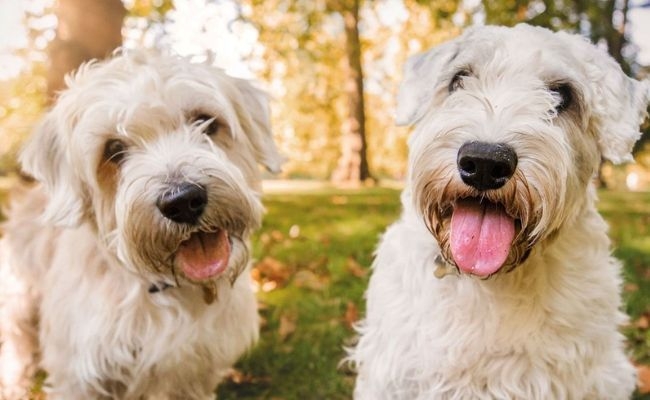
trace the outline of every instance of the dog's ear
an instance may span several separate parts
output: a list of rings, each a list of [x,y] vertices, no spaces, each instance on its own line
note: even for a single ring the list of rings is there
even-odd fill
[[[454,57],[457,51],[457,41],[451,41],[434,48],[426,52],[412,56],[406,61],[404,69],[404,76],[399,88],[397,96],[396,124],[400,126],[414,124],[423,116],[433,99],[437,84],[442,72]]]
[[[592,99],[591,103],[598,139],[599,150],[604,158],[615,163],[632,161],[632,150],[635,143],[640,138],[640,126],[647,114],[647,108],[650,102],[650,81],[638,81],[625,75],[618,63],[603,50],[592,45],[588,41],[573,35],[575,53],[580,57],[580,62],[584,63],[589,82],[592,87]]]
[[[243,104],[237,106],[237,114],[240,115],[240,123],[243,129],[246,133],[253,147],[257,161],[261,164],[265,166],[267,170],[273,173],[279,173],[285,160],[278,151],[272,135],[269,104],[268,96],[262,91],[256,88],[247,81],[242,79],[234,79],[235,85],[240,93]]]
[[[48,196],[48,201],[42,217],[46,221],[61,226],[75,226],[79,224],[84,214],[84,202],[79,177],[75,172],[58,134],[55,120],[52,114],[48,114],[39,124],[22,151],[19,158],[24,172],[30,175],[42,183]]]
[[[641,136],[640,126],[647,115],[647,108],[650,102],[650,81],[638,81],[624,75],[620,68],[616,65],[616,69],[612,68],[602,76],[600,88],[597,94],[595,113],[600,120],[599,148],[604,158],[615,163],[619,163],[633,160],[631,152],[635,143]]]

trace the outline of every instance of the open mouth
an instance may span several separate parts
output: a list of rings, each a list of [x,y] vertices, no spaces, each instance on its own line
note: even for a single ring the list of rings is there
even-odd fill
[[[193,281],[202,281],[220,276],[227,268],[231,251],[231,246],[228,233],[224,228],[213,232],[206,232],[200,231],[192,233],[190,237],[181,243],[174,257],[174,263],[176,267],[180,269],[187,278]]]
[[[453,208],[450,232],[450,250],[455,263],[462,272],[482,277],[486,277],[495,273],[503,266],[507,259],[515,236],[515,226],[516,220],[507,213],[503,205],[491,202],[485,199],[473,198],[465,198],[457,201]]]

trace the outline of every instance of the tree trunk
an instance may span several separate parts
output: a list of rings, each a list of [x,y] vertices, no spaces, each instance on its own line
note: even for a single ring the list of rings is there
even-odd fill
[[[339,182],[358,183],[371,179],[367,158],[367,145],[365,127],[364,91],[363,82],[363,73],[361,57],[361,45],[358,27],[359,21],[360,0],[353,0],[339,8],[344,21],[347,59],[347,76],[345,89],[348,100],[348,116],[342,128],[343,134],[341,144],[341,154],[336,168],[332,175],[332,181]]]
[[[101,59],[110,55],[112,51],[122,44],[122,37],[121,30],[126,11],[121,0],[57,0],[55,11],[58,21],[55,39],[49,44],[48,53],[50,64],[48,74],[48,96],[51,101],[59,90],[65,87],[64,76],[73,71],[82,63],[91,59]]]

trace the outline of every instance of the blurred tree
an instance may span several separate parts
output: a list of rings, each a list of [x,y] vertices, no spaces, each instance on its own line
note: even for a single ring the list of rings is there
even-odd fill
[[[65,74],[75,69],[84,61],[94,58],[104,58],[122,43],[122,24],[127,11],[121,0],[58,0],[54,2],[46,0],[35,4],[14,3],[13,8],[3,9],[4,13],[11,11],[21,17],[20,30],[15,32],[18,37],[25,37],[12,48],[3,48],[2,56],[6,57],[17,66],[17,75],[0,80],[0,174],[18,170],[15,156],[19,147],[57,91],[63,88]],[[156,15],[163,15],[172,7],[172,0],[127,0],[131,15],[138,17],[146,16],[153,20]]]
[[[618,61],[626,73],[630,73],[634,55],[625,36],[629,6],[629,0],[606,0],[594,1],[572,0],[563,1],[547,0],[483,0],[482,4],[485,11],[485,19],[488,24],[496,24],[513,25],[520,22],[524,22],[557,30],[561,29],[578,33],[590,38],[593,43],[606,43],[609,54]]]
[[[344,52],[335,39],[337,22],[325,12],[325,1],[259,0],[247,0],[243,2],[242,17],[259,31],[259,40],[263,46],[261,57],[264,61],[259,72],[268,85],[275,100],[272,108],[274,133],[283,151],[290,156],[284,168],[296,176],[307,175],[324,179],[330,174],[338,154],[338,148],[330,139],[330,132],[339,132],[345,104],[340,94],[344,82],[340,74],[330,71],[343,69]]]
[[[394,113],[397,88],[402,78],[402,68],[407,57],[419,52],[424,51],[459,34],[466,18],[457,0],[440,0],[436,1],[418,0],[397,1],[368,1],[362,12],[362,44],[365,73],[366,125],[369,133],[368,138],[369,160],[373,168],[373,172],[379,177],[402,178],[406,172],[407,144],[410,129],[395,126]]]
[[[0,47],[0,63],[2,67],[0,75],[0,176],[19,171],[15,155],[20,145],[40,116],[46,104],[46,87],[45,46],[54,35],[55,19],[52,15],[51,6],[47,1],[34,1],[28,4],[24,2],[0,2],[0,13],[14,22],[14,26],[10,27],[11,37],[5,37]]]
[[[50,99],[65,86],[64,75],[74,70],[83,62],[92,59],[101,59],[110,55],[112,51],[120,46],[122,42],[122,26],[126,10],[121,0],[58,0],[55,9],[58,22],[55,39],[51,42],[48,51],[49,58],[48,81],[47,89]]]
[[[45,93],[46,89],[45,68],[43,62],[35,65],[29,70],[22,73],[10,81],[0,81],[0,176],[18,171],[18,165],[16,159],[16,155],[22,141],[28,134],[33,126],[40,117],[46,102]]]
[[[269,69],[266,71],[267,79],[285,87],[287,99],[300,111],[310,114],[311,121],[300,125],[300,118],[295,119],[287,134],[305,138],[314,137],[316,146],[323,146],[331,161],[338,158],[337,167],[331,175],[332,179],[341,182],[361,182],[371,177],[367,157],[361,40],[359,30],[361,0],[318,0],[312,1],[290,0],[274,0],[270,1],[250,0],[252,12],[248,18],[260,32],[260,39],[266,46]],[[336,156],[332,141],[318,139],[313,135],[326,134],[339,131],[340,150]],[[334,112],[317,122],[317,115],[327,113],[327,108]],[[332,75],[333,70],[341,72]],[[331,170],[331,165],[325,168]]]
[[[393,115],[395,90],[401,75],[401,66],[407,56],[455,35],[460,30],[449,18],[457,12],[459,0],[424,1],[300,0],[247,0],[242,5],[242,16],[255,26],[264,47],[262,75],[270,84],[271,92],[283,99],[274,104],[274,127],[282,148],[291,155],[286,170],[318,177],[329,177],[338,181],[361,181],[371,176],[370,170],[396,177],[403,176],[406,154],[406,130],[394,127]]]
[[[328,8],[342,16],[345,35],[345,49],[347,65],[345,72],[346,77],[345,87],[348,103],[347,119],[343,127],[341,142],[341,153],[337,166],[332,175],[332,180],[336,182],[361,182],[371,179],[367,158],[366,121],[364,99],[363,69],[361,59],[361,44],[359,30],[360,16],[360,0],[329,0]]]
[[[124,0],[128,5],[128,13],[130,17],[143,17],[153,21],[158,21],[164,18],[165,14],[174,8],[174,0],[134,0],[128,1]]]

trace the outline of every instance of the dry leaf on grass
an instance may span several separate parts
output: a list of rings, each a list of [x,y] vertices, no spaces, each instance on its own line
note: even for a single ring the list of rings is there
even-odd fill
[[[250,374],[246,373],[234,368],[231,368],[227,374],[226,379],[238,385],[249,384],[270,383],[270,377],[256,377]]]
[[[284,240],[284,234],[281,232],[277,230],[272,230],[274,231],[271,231],[270,235],[273,240],[277,242],[280,242]]]
[[[272,240],[271,236],[267,233],[262,233],[259,237],[259,241],[265,246],[270,244]]]
[[[368,272],[368,270],[361,265],[354,257],[350,256],[349,256],[346,261],[346,268],[349,273],[358,278],[362,278],[366,276]]]
[[[354,303],[350,301],[347,304],[345,313],[344,318],[345,325],[349,328],[352,329],[353,325],[359,318],[359,314],[358,309]]]
[[[251,273],[252,278],[262,286],[268,282],[274,282],[280,286],[284,286],[291,275],[291,272],[283,262],[268,256],[255,264]]]
[[[650,393],[650,366],[641,364],[636,366],[637,368],[637,387],[640,394],[646,394]]]
[[[648,329],[650,326],[650,319],[648,315],[647,314],[643,314],[635,321],[634,322],[634,326],[640,329]]]

